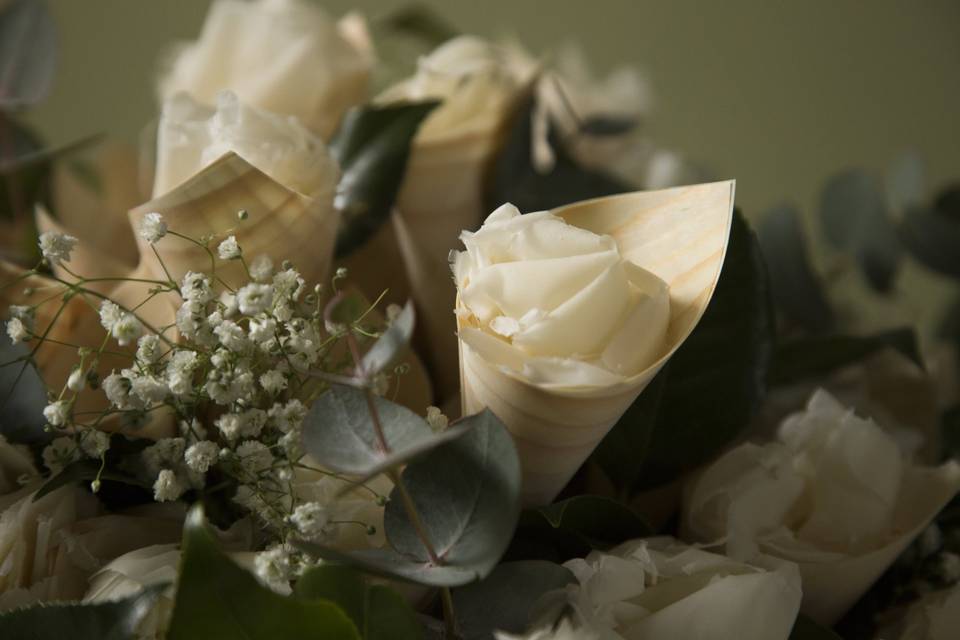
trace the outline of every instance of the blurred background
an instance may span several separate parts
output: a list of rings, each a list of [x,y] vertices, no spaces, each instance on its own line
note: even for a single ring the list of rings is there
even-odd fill
[[[638,67],[650,83],[653,110],[644,125],[657,142],[708,168],[712,176],[737,178],[737,203],[753,222],[774,205],[795,205],[810,236],[819,236],[817,209],[824,182],[839,171],[854,166],[882,172],[904,152],[914,152],[924,165],[928,189],[935,190],[960,173],[960,4],[954,0],[930,0],[908,3],[895,0],[780,2],[761,0],[650,2],[615,0],[533,2],[518,0],[427,0],[423,3],[460,30],[486,36],[513,35],[538,54],[572,41],[580,44],[598,73],[624,64]],[[208,0],[51,0],[60,33],[61,55],[53,92],[29,117],[51,144],[65,143],[91,133],[106,132],[133,142],[157,109],[154,86],[158,61],[173,41],[197,37],[209,4]],[[814,241],[811,248],[818,269],[831,279],[832,295],[872,310],[858,319],[861,331],[897,324],[932,326],[948,290],[943,278],[912,262],[902,268],[895,283],[896,303],[864,286],[860,275]],[[323,0],[321,4],[334,16],[354,9],[374,18],[410,4],[404,0]]]

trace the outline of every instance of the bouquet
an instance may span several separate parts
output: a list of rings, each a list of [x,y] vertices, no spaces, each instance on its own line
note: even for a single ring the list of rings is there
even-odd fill
[[[164,638],[731,639],[946,639],[957,630],[960,607],[959,430],[949,347],[939,342],[929,367],[909,330],[855,336],[834,323],[788,212],[764,217],[759,240],[735,204],[735,181],[716,179],[647,136],[649,88],[630,68],[597,80],[575,47],[536,57],[515,40],[488,40],[461,33],[422,8],[373,19],[351,13],[337,20],[305,0],[215,0],[196,40],[175,45],[158,67],[158,119],[145,128],[140,152],[98,139],[46,150],[19,115],[43,96],[52,72],[50,17],[41,1],[15,0],[0,7],[0,33],[18,33],[20,49],[0,94],[0,131],[15,145],[3,153],[1,298],[7,340],[0,351],[0,634],[5,638]],[[852,238],[846,246],[863,259],[869,282],[890,282],[872,243]],[[956,220],[956,192],[947,190],[924,215],[940,226]],[[845,179],[828,187],[830,205],[863,214]],[[949,255],[923,253],[915,215],[911,245],[922,261],[950,270]],[[792,291],[819,296],[814,307],[796,303]]]

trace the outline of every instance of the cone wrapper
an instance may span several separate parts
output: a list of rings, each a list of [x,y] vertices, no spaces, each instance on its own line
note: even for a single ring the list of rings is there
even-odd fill
[[[655,274],[669,285],[670,313],[662,356],[647,368],[617,384],[599,387],[546,387],[533,384],[514,371],[491,364],[461,339],[459,345],[462,405],[465,416],[489,407],[511,431],[519,452],[523,475],[523,499],[527,505],[549,504],[695,327],[713,294],[725,254],[732,217],[735,182],[727,181],[649,192],[639,192],[592,200],[563,207],[552,211],[569,224],[614,237],[622,257]],[[465,329],[464,320],[458,319],[459,330]]]

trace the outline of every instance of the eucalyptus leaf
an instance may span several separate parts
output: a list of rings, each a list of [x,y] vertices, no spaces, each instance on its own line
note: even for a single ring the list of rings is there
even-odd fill
[[[579,132],[584,135],[599,137],[612,137],[624,135],[629,133],[637,127],[639,123],[637,119],[633,117],[619,116],[594,116],[584,119],[579,126]]]
[[[370,410],[366,391],[344,385],[334,385],[314,402],[303,422],[303,440],[306,451],[322,465],[335,471],[357,477],[357,482],[362,482],[391,468],[403,464],[445,443],[460,437],[478,421],[477,417],[469,417],[440,432],[434,432],[423,418],[404,407],[376,395],[373,400],[389,451],[384,451],[379,442]]]
[[[424,527],[425,532],[440,560],[440,564],[432,562],[404,508],[404,501],[395,487],[385,510],[384,527],[391,548],[365,550],[346,553],[315,543],[296,541],[296,546],[325,560],[356,566],[366,572],[432,586],[459,586],[481,579],[490,573],[508,545],[516,525],[520,509],[520,473],[518,457],[510,433],[490,411],[484,411],[473,418],[477,423],[460,437],[445,443],[413,461],[403,470],[402,478]]]
[[[923,363],[915,331],[909,328],[901,328],[883,332],[870,336],[852,336],[840,335],[803,338],[777,345],[770,373],[770,384],[775,386],[789,384],[812,378],[821,377],[838,368],[849,365],[885,348],[895,349],[923,368]]]
[[[47,402],[46,386],[32,363],[20,360],[30,355],[30,349],[23,343],[11,344],[5,333],[0,336],[0,434],[12,442],[29,444],[46,442],[51,439],[51,435],[45,431],[46,421],[42,414]]]
[[[354,624],[339,606],[326,600],[307,600],[282,596],[261,585],[254,576],[235,564],[219,550],[215,539],[207,527],[202,508],[198,505],[191,509],[185,522],[180,574],[173,614],[167,636],[168,640],[211,640],[243,638],[247,640],[274,640],[278,638],[303,638],[314,637],[332,640],[361,640]]]
[[[637,443],[642,447],[625,455],[596,454],[594,459],[611,479],[625,478],[633,480],[619,489],[631,493],[677,479],[682,473],[706,462],[737,438],[749,423],[765,393],[774,334],[768,277],[757,240],[740,213],[735,211],[728,248],[716,290],[703,316],[692,333],[659,374],[638,399],[640,409],[627,411],[606,438],[624,444]],[[658,404],[647,397],[647,393],[661,393]]]
[[[791,321],[814,333],[821,333],[831,330],[835,321],[833,311],[811,264],[799,215],[795,208],[787,205],[781,205],[770,210],[762,217],[757,230],[758,237],[769,272],[773,297],[778,309]]]
[[[415,320],[415,315],[413,303],[408,301],[401,312],[391,323],[362,358],[363,374],[371,376],[382,371],[396,360],[409,343],[414,330]]]
[[[532,90],[529,95],[520,103],[513,118],[508,136],[492,166],[486,196],[486,210],[491,211],[505,202],[513,203],[521,211],[528,212],[544,210],[586,199],[630,191],[630,187],[617,179],[602,172],[587,169],[578,165],[565,149],[556,132],[551,129],[548,140],[553,150],[555,159],[553,168],[548,173],[541,173],[534,167],[532,144],[533,136],[532,127],[536,97]]]
[[[941,417],[941,446],[944,458],[949,459],[954,459],[960,461],[960,405],[956,405],[944,411]]]
[[[547,506],[525,510],[521,515],[517,530],[507,555],[509,559],[537,559],[561,562],[577,557],[583,557],[595,549],[607,550],[625,541],[652,535],[655,531],[636,511],[627,505],[609,497],[589,495],[578,495]]]
[[[813,621],[805,615],[800,614],[795,623],[788,640],[843,640],[840,636],[830,629],[822,626]]]
[[[886,180],[888,196],[891,206],[896,211],[903,211],[921,205],[925,197],[925,176],[926,172],[923,160],[916,152],[908,152],[897,157],[891,164],[888,170]]]
[[[11,0],[0,8],[0,108],[9,110],[36,104],[48,95],[54,76],[58,51],[58,43],[55,25],[45,0]]]
[[[338,162],[342,171],[335,198],[335,205],[341,211],[342,219],[336,243],[336,256],[344,257],[364,243],[388,219],[404,176],[413,138],[422,122],[436,106],[437,102],[416,103],[386,106],[367,105],[356,107],[347,113],[338,131],[330,143],[331,152]]]
[[[422,636],[422,627],[415,613],[401,595],[387,586],[369,584],[353,569],[344,565],[322,564],[309,568],[297,581],[294,592],[297,597],[306,600],[323,599],[339,605],[361,632],[363,640],[419,640]]]
[[[901,250],[896,230],[889,212],[883,185],[878,177],[863,170],[849,170],[834,177],[827,183],[821,195],[820,213],[821,221],[826,237],[835,247],[852,253],[870,285],[879,292],[890,292],[900,262]]]
[[[0,614],[0,637],[21,640],[61,640],[68,638],[72,640],[135,640],[140,637],[137,633],[137,628],[150,612],[167,585],[152,585],[131,596],[114,601],[92,604],[68,603],[40,604]]]
[[[414,37],[421,40],[432,48],[458,35],[458,30],[445,20],[434,10],[427,6],[419,4],[405,5],[393,13],[383,18],[382,23],[388,29]]]
[[[541,597],[550,592],[564,589],[567,585],[576,583],[576,579],[572,572],[558,564],[536,560],[501,563],[485,580],[453,590],[452,596],[459,629],[466,640],[493,640],[495,630],[519,634],[525,631],[534,621],[532,615]]]

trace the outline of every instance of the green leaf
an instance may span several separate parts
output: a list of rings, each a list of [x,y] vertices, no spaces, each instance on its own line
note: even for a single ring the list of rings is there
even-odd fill
[[[89,483],[99,476],[102,481],[109,482],[115,482],[145,488],[150,488],[148,484],[132,476],[109,469],[100,470],[100,461],[91,459],[77,461],[68,465],[59,473],[52,477],[34,494],[33,501],[38,500],[53,491],[63,486],[80,482]]]
[[[558,564],[536,560],[501,563],[485,580],[453,590],[453,600],[459,628],[466,640],[491,640],[495,630],[518,634],[524,632],[534,621],[531,615],[535,606],[543,595],[577,582],[572,572]]]
[[[391,548],[359,551],[348,554],[316,544],[299,541],[295,544],[307,552],[331,561],[355,565],[367,572],[433,586],[458,586],[481,579],[490,573],[508,545],[516,525],[520,509],[520,471],[518,458],[510,433],[491,412],[485,411],[475,417],[477,424],[461,437],[445,443],[412,462],[404,469],[402,477],[423,524],[425,533],[439,556],[440,564],[433,563],[407,515],[398,488],[393,490],[385,511],[384,527]]]
[[[842,638],[830,629],[819,625],[803,614],[799,614],[788,640],[842,640]]]
[[[891,207],[896,211],[903,211],[920,205],[925,197],[926,172],[923,160],[916,152],[909,152],[901,155],[892,162],[887,173],[887,189]]]
[[[215,539],[207,528],[202,508],[197,505],[190,510],[185,524],[179,582],[173,614],[167,638],[171,640],[219,639],[272,640],[279,638],[301,638],[314,637],[332,640],[359,640],[360,636],[355,626],[339,606],[324,600],[305,600],[282,596],[260,585],[255,577],[229,560],[218,548]]]
[[[414,304],[409,300],[403,309],[362,358],[363,373],[369,377],[382,371],[396,360],[409,343],[414,330],[415,320]]]
[[[386,453],[380,446],[368,404],[366,391],[343,385],[331,385],[330,389],[313,403],[303,423],[303,440],[306,451],[322,465],[335,471],[357,477],[357,482],[362,482],[391,468],[408,462],[445,443],[460,437],[477,422],[477,417],[469,417],[440,432],[434,432],[422,417],[402,406],[375,395],[374,402],[390,453]]]
[[[415,4],[402,7],[382,20],[383,26],[393,31],[414,37],[421,40],[433,48],[458,35],[458,30],[440,16],[436,11],[425,5]]]
[[[774,335],[768,278],[757,240],[740,213],[735,211],[727,252],[716,290],[702,318],[692,333],[635,403],[607,436],[594,458],[611,480],[628,479],[631,483],[618,486],[625,492],[634,492],[676,479],[684,472],[705,463],[739,436],[749,423],[764,394]],[[617,446],[625,447],[616,455],[609,448]],[[649,397],[660,393],[659,401]]]
[[[879,292],[888,292],[892,287],[899,264],[901,251],[897,233],[889,212],[882,183],[878,177],[861,170],[850,170],[836,176],[829,181],[822,192],[820,209],[821,221],[827,238],[836,248],[853,253],[869,284]]]
[[[803,380],[822,376],[836,369],[856,362],[884,348],[893,348],[912,360],[919,366],[924,367],[916,335],[913,329],[901,328],[883,332],[872,336],[830,336],[805,338],[791,341],[777,346],[770,373],[770,385],[775,386],[789,384]]]
[[[945,411],[941,417],[941,437],[943,454],[944,458],[960,460],[960,405],[955,405]]]
[[[927,267],[949,277],[960,278],[960,185],[954,185],[939,195],[931,208],[917,207],[907,211],[898,229],[901,241],[915,258]]]
[[[422,628],[414,612],[400,594],[383,585],[370,585],[353,569],[344,565],[322,564],[311,568],[298,580],[294,592],[297,597],[307,600],[318,599],[328,600],[340,606],[362,633],[363,640],[416,640],[422,637]]]
[[[139,637],[136,632],[137,627],[150,612],[167,585],[153,585],[132,596],[115,601],[93,604],[41,604],[0,614],[0,637],[21,640],[60,640],[67,638],[74,640],[134,640]]]
[[[31,350],[24,344],[11,344],[4,331],[0,336],[0,435],[15,443],[41,443],[51,440],[51,435],[45,431],[46,421],[43,415],[43,410],[47,403],[46,387],[33,364],[20,360],[29,356]]]
[[[486,197],[486,210],[490,211],[506,202],[510,202],[524,212],[540,211],[587,199],[630,191],[630,187],[611,176],[579,166],[566,151],[555,133],[551,131],[549,140],[555,156],[555,164],[549,173],[541,173],[534,167],[532,148],[532,121],[536,98],[532,90],[529,95],[518,107],[507,138],[491,169]]]
[[[773,297],[777,307],[785,317],[813,333],[822,333],[830,330],[834,324],[834,314],[809,259],[804,233],[797,210],[791,206],[783,205],[772,209],[763,216],[758,226],[757,234],[769,272]]]
[[[364,243],[388,219],[404,176],[412,141],[421,123],[436,106],[438,101],[386,106],[367,105],[355,108],[348,112],[330,144],[330,150],[340,165],[342,172],[334,203],[343,215],[336,243],[336,256],[344,257]]]
[[[56,28],[46,3],[40,0],[11,0],[0,12],[0,108],[10,110],[35,104],[43,99],[49,92],[55,72],[58,47]]]

